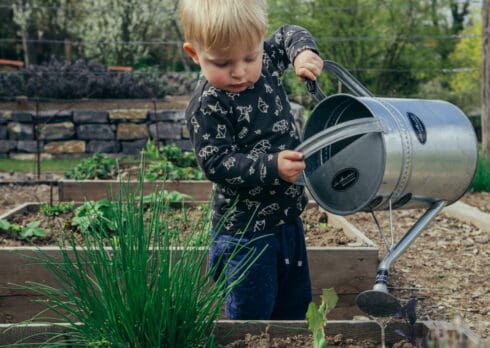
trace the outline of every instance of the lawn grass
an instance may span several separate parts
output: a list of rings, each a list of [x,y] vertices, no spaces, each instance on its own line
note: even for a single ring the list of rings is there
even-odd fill
[[[477,171],[469,189],[471,191],[481,191],[490,192],[490,157],[485,158],[480,148]],[[37,164],[35,160],[24,160],[0,158],[0,172],[6,172],[10,171],[30,173],[36,173]],[[72,170],[80,163],[81,159],[45,159],[41,161],[41,172],[60,172],[62,173],[66,171]]]
[[[0,171],[3,172],[13,171],[18,172],[35,173],[37,169],[37,164],[35,160],[28,160],[8,159],[2,158],[0,161]],[[80,159],[43,159],[41,162],[41,172],[62,172],[73,169],[80,161]]]

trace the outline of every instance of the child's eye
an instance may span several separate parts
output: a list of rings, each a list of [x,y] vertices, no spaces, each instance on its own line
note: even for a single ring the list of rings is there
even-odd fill
[[[223,68],[227,66],[228,64],[228,62],[214,62],[214,65],[220,68]]]

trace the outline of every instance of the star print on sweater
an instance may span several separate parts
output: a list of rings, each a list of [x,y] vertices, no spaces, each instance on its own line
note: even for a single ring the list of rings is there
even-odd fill
[[[212,87],[202,75],[186,110],[187,127],[200,165],[208,179],[215,183],[214,187],[212,221],[214,230],[221,226],[220,233],[235,234],[247,231],[259,231],[288,222],[292,222],[302,213],[307,201],[303,187],[283,181],[279,178],[277,165],[278,153],[286,149],[294,149],[300,142],[299,132],[295,125],[294,118],[287,96],[282,86],[280,78],[297,54],[306,49],[317,51],[316,44],[308,31],[300,27],[288,25],[280,28],[265,41],[262,69],[259,79],[252,87],[240,93],[231,93]]]

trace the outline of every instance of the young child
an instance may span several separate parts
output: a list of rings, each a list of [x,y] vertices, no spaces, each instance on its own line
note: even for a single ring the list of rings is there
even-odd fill
[[[290,106],[280,78],[291,62],[299,78],[315,80],[322,70],[323,60],[318,56],[314,40],[305,29],[295,26],[283,26],[264,42],[268,24],[264,0],[181,0],[180,9],[185,36],[184,50],[201,69],[202,75],[187,107],[186,117],[191,139],[200,165],[208,178],[215,183],[212,222],[215,239],[211,247],[209,261],[211,266],[226,262],[235,242],[246,243],[254,240],[253,247],[256,252],[265,250],[228,297],[225,312],[229,319],[285,320],[304,319],[311,296],[311,287],[302,222],[299,217],[307,202],[303,187],[293,184],[305,168],[302,153],[293,150],[300,142],[299,132],[296,128]],[[238,266],[243,255],[238,254],[230,263]]]

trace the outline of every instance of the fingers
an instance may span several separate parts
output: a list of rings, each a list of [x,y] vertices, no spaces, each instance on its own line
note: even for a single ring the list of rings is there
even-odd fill
[[[305,168],[305,163],[303,160],[304,156],[301,152],[286,150],[279,153],[278,160],[278,168],[279,176],[284,180],[288,182],[294,183],[301,175]]]
[[[316,80],[317,76],[321,74],[323,67],[323,61],[314,51],[306,50],[299,53],[294,62],[295,72],[301,79],[305,79]]]
[[[302,161],[304,157],[303,153],[297,151],[289,150],[285,150],[279,153],[280,158],[285,159],[292,161]]]

